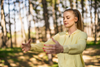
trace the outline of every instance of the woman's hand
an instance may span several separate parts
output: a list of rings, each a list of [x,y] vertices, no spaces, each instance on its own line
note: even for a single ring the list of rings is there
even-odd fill
[[[29,39],[28,43],[22,44],[22,48],[21,46],[23,52],[26,52],[30,50],[31,48],[31,44],[30,46],[31,39]]]
[[[45,44],[44,46],[47,46],[43,48],[46,53],[49,54],[54,54],[63,53],[63,48],[59,43],[59,42],[55,40],[52,38],[52,40],[56,43],[54,44],[46,44],[48,45]]]

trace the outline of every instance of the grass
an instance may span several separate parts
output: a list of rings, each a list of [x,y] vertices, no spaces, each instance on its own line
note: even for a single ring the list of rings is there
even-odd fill
[[[55,63],[51,66],[49,66],[48,59],[47,55],[44,53],[40,53],[31,51],[26,53],[23,53],[21,48],[20,48],[14,47],[16,48],[5,48],[7,49],[0,48],[0,67],[8,66],[9,67],[38,67],[40,64],[40,66],[47,65],[49,67],[58,67],[58,63],[56,62],[52,62]],[[99,45],[100,47],[100,41],[98,41],[95,45],[94,42],[87,42],[87,48],[93,47],[94,49],[94,45],[97,49],[100,49]],[[44,55],[41,57],[39,57],[39,55]],[[99,53],[98,56],[100,56]]]
[[[5,48],[7,49],[0,48],[0,67],[4,67],[6,65],[9,67],[14,67],[12,66],[19,67],[24,67],[22,66],[27,67],[31,67],[35,65],[36,66],[46,64],[48,65],[48,59],[45,53],[42,53],[44,56],[43,57],[39,57],[39,56],[41,53],[36,52],[34,52],[30,51],[32,52],[23,53],[21,49],[22,48]],[[34,60],[31,59],[36,59]],[[29,62],[30,62],[30,63],[29,64]],[[42,63],[41,64],[41,62],[42,62]]]
[[[95,44],[94,41],[88,41],[87,43],[87,47],[96,46],[96,45],[99,46],[100,45],[100,41],[97,41]],[[99,48],[98,46],[97,48]]]

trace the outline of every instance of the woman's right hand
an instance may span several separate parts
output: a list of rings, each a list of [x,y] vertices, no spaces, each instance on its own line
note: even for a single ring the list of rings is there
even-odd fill
[[[30,50],[31,48],[31,44],[30,46],[31,40],[30,38],[28,42],[28,43],[23,44],[22,42],[22,47],[21,47],[23,52],[26,52]]]

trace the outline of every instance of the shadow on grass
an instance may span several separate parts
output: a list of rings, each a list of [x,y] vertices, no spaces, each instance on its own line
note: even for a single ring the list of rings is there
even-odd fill
[[[92,40],[91,42],[87,42],[87,47],[83,53],[83,55],[87,58],[85,59],[86,61],[85,63],[86,65],[87,66],[91,65],[95,67],[95,66],[99,67],[100,65],[100,41],[99,41],[95,44]]]
[[[58,67],[58,63],[57,62],[53,62],[53,65],[51,66],[49,66],[48,60],[47,55],[44,53],[34,52],[30,51],[32,52],[23,53],[21,49],[22,48],[10,48],[2,49],[1,47],[0,52],[0,67],[8,66],[9,67],[38,67],[40,64],[40,66],[44,65],[48,65],[46,67],[48,66],[49,67]],[[94,52],[85,53],[83,54],[89,56],[94,57],[98,57],[94,59],[99,61],[96,63],[100,63],[100,49],[99,51],[100,47],[100,42],[99,40],[96,44],[93,42],[87,42],[87,47],[86,50],[88,51],[90,50],[87,50],[87,49],[92,48],[93,50],[98,49]],[[90,59],[89,62],[86,63],[86,65],[88,65],[92,64],[96,66],[99,66],[97,65],[96,64],[93,60],[93,63]],[[39,57],[40,54],[42,57]]]
[[[21,49],[22,48],[8,48],[4,49],[0,49],[0,67],[8,66],[9,67],[36,67],[37,65],[48,64],[48,62],[47,57],[44,58],[38,57],[39,53],[37,52],[31,52],[23,53]],[[32,61],[31,59],[36,59]]]

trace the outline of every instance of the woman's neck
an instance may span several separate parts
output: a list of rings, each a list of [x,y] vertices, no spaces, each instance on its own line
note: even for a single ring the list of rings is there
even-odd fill
[[[74,26],[70,28],[68,28],[68,32],[70,36],[75,30],[76,32],[77,28],[78,27]]]

